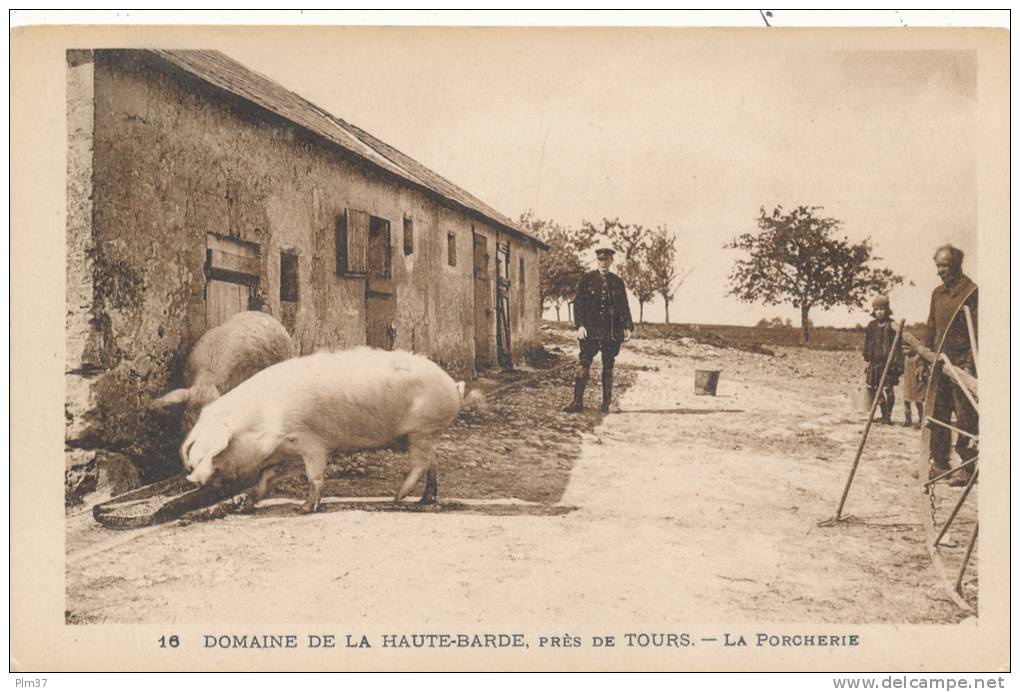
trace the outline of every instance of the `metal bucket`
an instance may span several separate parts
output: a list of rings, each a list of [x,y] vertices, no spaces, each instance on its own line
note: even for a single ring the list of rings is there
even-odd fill
[[[854,388],[851,393],[851,399],[854,410],[862,413],[866,413],[870,412],[873,402],[869,388],[863,384]]]
[[[695,378],[694,387],[696,395],[704,395],[715,396],[721,370],[695,370]]]

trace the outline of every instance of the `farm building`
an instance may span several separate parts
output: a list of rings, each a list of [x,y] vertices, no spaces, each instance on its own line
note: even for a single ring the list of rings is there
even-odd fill
[[[498,364],[506,368],[539,344],[539,256],[546,246],[480,200],[388,145],[220,53],[208,51],[78,50],[68,52],[66,479],[69,494],[81,493],[106,472],[149,480],[175,467],[178,429],[145,407],[152,398],[180,383],[185,357],[200,335],[240,310],[263,309],[278,317],[304,352],[366,344],[424,353],[459,378]]]

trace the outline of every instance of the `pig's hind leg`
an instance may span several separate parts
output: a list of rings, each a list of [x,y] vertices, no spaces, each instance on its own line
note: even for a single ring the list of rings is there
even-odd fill
[[[329,458],[329,450],[318,444],[312,444],[302,448],[301,453],[309,486],[307,499],[298,511],[303,514],[312,513],[318,510],[320,502],[324,483],[325,471]]]
[[[427,472],[425,491],[420,501],[423,504],[432,504],[436,501],[437,484],[436,480],[434,444],[431,439],[418,439],[411,437],[409,441],[409,454],[412,467],[396,495],[395,500],[399,502],[406,496],[418,481],[423,473]]]
[[[435,503],[437,498],[438,486],[437,477],[434,460],[434,457],[432,465],[426,472],[426,478],[425,489],[423,494],[419,501],[420,504],[426,505]]]

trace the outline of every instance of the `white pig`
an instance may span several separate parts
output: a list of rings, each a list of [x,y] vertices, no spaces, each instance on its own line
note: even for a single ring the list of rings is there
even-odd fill
[[[237,313],[225,322],[205,332],[192,349],[188,357],[186,372],[188,387],[174,390],[149,403],[149,409],[160,409],[184,403],[185,409],[182,424],[185,434],[193,427],[202,408],[264,368],[297,355],[294,343],[281,323],[269,314],[255,311]]]
[[[434,503],[437,490],[434,447],[442,433],[451,425],[462,407],[485,400],[477,391],[464,397],[464,382],[456,382],[437,365],[423,356],[401,351],[384,351],[361,346],[351,350],[319,353],[278,363],[261,371],[206,407],[181,448],[182,462],[191,472],[187,480],[201,485],[260,474],[254,495],[246,504],[248,510],[265,495],[270,480],[291,458],[300,457],[310,486],[301,513],[315,512],[319,503],[328,459],[333,451],[369,450],[395,446],[408,449],[412,467],[394,499],[402,500],[426,470],[426,484],[421,503]]]

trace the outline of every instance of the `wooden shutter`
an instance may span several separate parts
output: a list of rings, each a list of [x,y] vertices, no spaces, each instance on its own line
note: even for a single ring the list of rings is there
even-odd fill
[[[347,240],[348,244],[347,269],[348,273],[361,274],[367,273],[367,255],[370,215],[365,212],[347,208]]]
[[[256,279],[260,275],[259,262],[259,249],[257,244],[209,233],[207,237],[207,269],[219,273],[242,275]]]

